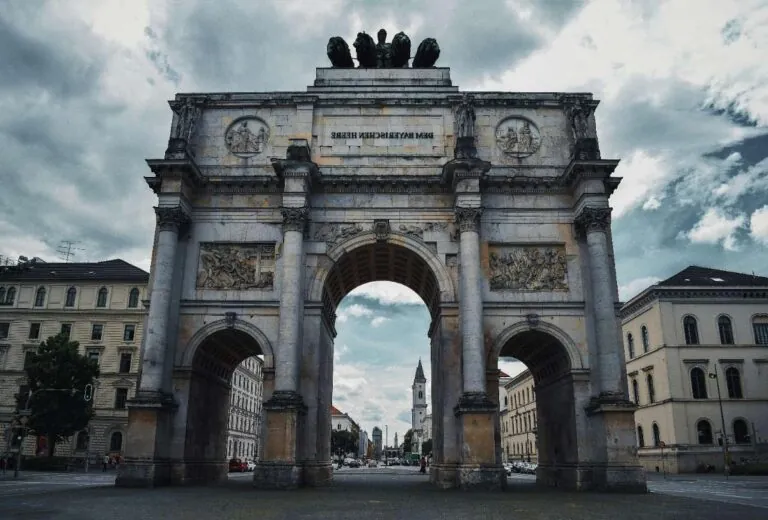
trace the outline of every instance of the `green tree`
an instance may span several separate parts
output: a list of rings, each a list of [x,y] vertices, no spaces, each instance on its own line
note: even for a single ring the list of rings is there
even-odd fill
[[[413,437],[413,430],[409,429],[404,436],[403,445],[403,453],[409,453],[412,451]]]
[[[333,455],[337,455],[340,451],[345,455],[348,453],[358,453],[358,436],[352,432],[345,430],[333,430],[332,433],[331,446]]]
[[[49,456],[53,456],[56,443],[86,428],[93,414],[91,402],[84,399],[85,385],[92,385],[99,374],[98,364],[78,353],[79,342],[69,341],[66,336],[60,334],[48,338],[31,357],[26,369],[30,394],[19,395],[18,404],[20,409],[26,408],[28,401],[31,414],[26,425],[32,434],[47,436]]]
[[[432,439],[430,439],[422,443],[422,455],[426,456],[427,455],[432,451]]]

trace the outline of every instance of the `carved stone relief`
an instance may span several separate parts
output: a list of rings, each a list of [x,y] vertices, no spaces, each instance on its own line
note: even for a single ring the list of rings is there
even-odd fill
[[[532,123],[526,119],[518,117],[511,117],[503,120],[497,127],[496,132],[496,141],[499,148],[505,155],[518,158],[526,157],[535,153],[539,150],[541,143],[541,137],[538,128]]]
[[[325,241],[329,248],[340,242],[370,230],[369,226],[367,230],[363,225],[356,223],[352,224],[330,223],[322,223],[316,227],[312,236],[314,240]]]
[[[239,157],[252,157],[264,151],[269,140],[270,135],[269,128],[265,122],[258,118],[252,116],[238,119],[231,124],[225,133],[225,143],[230,152]]]
[[[197,278],[197,289],[206,289],[237,290],[258,289],[272,289],[274,282],[275,260],[275,243],[263,244],[201,243]]]
[[[492,247],[489,253],[490,281],[490,289],[496,291],[512,290],[521,291],[563,291],[568,290],[566,257],[564,248],[559,246],[508,246],[506,247]]]

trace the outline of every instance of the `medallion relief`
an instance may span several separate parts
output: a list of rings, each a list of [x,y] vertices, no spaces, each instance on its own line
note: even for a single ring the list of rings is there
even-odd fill
[[[526,119],[519,117],[510,117],[505,119],[497,126],[496,133],[496,139],[497,145],[504,155],[519,158],[526,157],[535,153],[539,150],[541,143],[541,137],[538,128],[532,123]]]
[[[269,140],[270,134],[268,125],[262,119],[252,116],[236,119],[225,132],[225,142],[227,147],[232,154],[241,157],[251,157],[259,154],[263,152]]]
[[[506,247],[491,247],[489,252],[490,284],[490,289],[494,291],[564,291],[568,290],[567,275],[567,266],[564,246],[508,246]]]
[[[272,289],[274,283],[275,261],[275,243],[261,244],[201,243],[196,285],[198,289],[240,290],[257,289]]]

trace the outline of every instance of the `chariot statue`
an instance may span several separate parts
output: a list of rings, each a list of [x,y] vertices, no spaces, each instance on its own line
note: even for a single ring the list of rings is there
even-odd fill
[[[395,35],[391,43],[386,42],[387,32],[382,28],[377,34],[377,42],[368,34],[364,32],[358,33],[353,45],[355,49],[358,68],[407,68],[409,60],[411,60],[411,40],[404,32],[400,32]],[[349,46],[344,39],[338,36],[330,37],[327,47],[327,54],[333,68],[351,68],[355,66]],[[432,38],[426,38],[420,44],[411,64],[412,68],[432,68],[440,55],[440,50],[436,40]]]

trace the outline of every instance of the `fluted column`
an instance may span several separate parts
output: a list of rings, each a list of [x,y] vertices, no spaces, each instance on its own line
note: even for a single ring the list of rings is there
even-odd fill
[[[597,369],[599,387],[595,393],[604,396],[623,396],[624,392],[623,358],[621,346],[617,344],[620,338],[615,306],[613,276],[608,235],[610,229],[611,207],[588,207],[584,208],[577,217],[575,222],[577,229],[586,241],[592,293],[591,302],[594,315],[597,349],[597,361],[592,366]]]
[[[153,266],[153,283],[151,289],[149,310],[144,338],[141,376],[139,386],[139,394],[161,393],[164,389],[163,382],[167,347],[167,332],[175,261],[178,242],[179,228],[190,219],[180,207],[156,207],[158,235]]]
[[[483,310],[480,277],[480,252],[479,225],[482,208],[457,207],[455,213],[460,235],[460,295],[459,300],[462,337],[462,358],[463,394],[485,395],[485,371],[482,314]]]
[[[298,371],[299,367],[299,339],[302,320],[302,294],[303,234],[310,208],[306,207],[281,207],[284,232],[282,254],[282,274],[279,313],[279,335],[276,366],[275,393],[298,393],[299,385]]]

